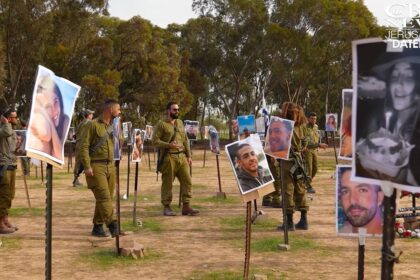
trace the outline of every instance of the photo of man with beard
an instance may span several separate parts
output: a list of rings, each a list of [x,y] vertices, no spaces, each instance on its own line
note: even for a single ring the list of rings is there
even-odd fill
[[[278,117],[272,116],[270,120],[270,125],[269,123],[268,131],[266,136],[265,147],[264,149],[265,153],[273,157],[287,160],[289,157],[289,153],[292,135],[293,125],[294,127],[294,122],[289,120],[283,119]]]
[[[345,234],[358,233],[358,228],[366,228],[368,234],[382,234],[383,220],[383,202],[384,194],[379,186],[365,183],[356,182],[350,181],[351,173],[351,166],[346,166],[338,165],[337,170],[337,233],[347,235]]]

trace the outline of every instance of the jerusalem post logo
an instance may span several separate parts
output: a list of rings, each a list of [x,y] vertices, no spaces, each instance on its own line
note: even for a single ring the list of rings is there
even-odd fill
[[[386,41],[392,44],[392,48],[396,49],[403,48],[420,48],[420,4],[412,3],[407,3],[405,4],[393,4],[386,7],[385,10],[387,17],[387,22],[390,27],[388,30],[386,37]]]

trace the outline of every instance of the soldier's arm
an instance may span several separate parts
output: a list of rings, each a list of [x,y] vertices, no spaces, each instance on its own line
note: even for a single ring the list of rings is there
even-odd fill
[[[85,170],[89,169],[91,168],[89,150],[95,129],[92,122],[89,122],[83,127],[82,132],[82,136],[81,140],[82,142],[80,151],[80,155],[81,161]]]
[[[189,158],[191,158],[191,155],[190,142],[185,132],[184,134],[183,145],[185,150],[186,156]]]
[[[154,131],[152,139],[152,142],[157,148],[162,149],[168,149],[169,147],[169,143],[162,140],[163,132],[164,130],[163,125],[161,121],[159,121],[156,125]]]
[[[11,124],[7,122],[8,123],[3,123],[3,124],[0,128],[0,137],[5,138],[5,137],[9,137],[13,135],[13,130]]]

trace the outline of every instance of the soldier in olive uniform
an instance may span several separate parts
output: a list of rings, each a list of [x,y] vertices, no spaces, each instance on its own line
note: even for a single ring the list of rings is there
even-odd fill
[[[12,128],[12,125],[17,125],[17,112],[13,109],[9,109],[0,116],[0,234],[7,234],[12,233],[18,229],[18,228],[10,223],[8,216],[15,194],[15,180],[17,164],[17,159],[15,154],[16,146],[16,134]]]
[[[179,105],[175,102],[169,102],[166,107],[167,112],[167,116],[165,120],[160,120],[156,125],[154,130],[153,141],[154,145],[160,149],[160,160],[162,163],[160,170],[162,174],[161,201],[164,207],[163,211],[163,215],[168,216],[173,216],[177,215],[172,210],[170,206],[172,199],[172,188],[175,177],[177,177],[180,183],[181,193],[183,205],[182,210],[182,215],[196,215],[200,212],[190,207],[191,191],[192,184],[189,171],[189,167],[192,163],[190,147],[182,121],[178,120],[179,110]]]
[[[308,122],[306,125],[306,135],[308,142],[307,148],[304,153],[305,157],[305,161],[307,165],[308,175],[312,181],[315,176],[317,172],[318,168],[318,157],[317,152],[318,148],[325,149],[328,145],[324,143],[319,143],[319,136],[318,127],[316,123],[317,119],[317,114],[311,111],[308,115]],[[307,189],[307,193],[316,193],[312,186]]]
[[[118,232],[117,222],[114,216],[112,202],[115,185],[114,146],[112,134],[112,120],[120,114],[120,106],[116,100],[106,100],[103,106],[101,115],[97,118],[87,123],[82,134],[82,142],[80,154],[81,159],[84,169],[88,188],[92,190],[96,200],[95,209],[93,220],[93,225],[92,235],[99,237],[106,237],[108,236],[103,229],[104,222],[109,229],[112,237],[116,236]]]
[[[81,185],[81,184],[78,179],[79,175],[79,170],[81,162],[80,159],[80,151],[82,143],[82,138],[83,130],[88,122],[90,122],[93,118],[93,113],[95,112],[87,109],[82,112],[82,115],[83,119],[77,127],[75,133],[76,138],[75,153],[75,159],[74,174],[73,187],[76,187]]]
[[[291,142],[290,156],[288,161],[282,161],[283,172],[284,176],[283,177],[284,180],[283,185],[285,189],[285,197],[283,201],[283,209],[286,209],[287,223],[288,229],[292,231],[296,229],[308,230],[307,213],[309,209],[309,205],[307,201],[306,190],[300,175],[295,173],[296,165],[298,161],[303,165],[303,161],[301,153],[305,149],[307,144],[306,140],[304,120],[299,113],[299,107],[297,104],[290,102],[284,102],[282,106],[282,118],[283,118],[295,121]],[[293,222],[293,214],[296,208],[301,212],[301,219],[295,226]],[[283,229],[283,225],[279,225],[278,229]]]

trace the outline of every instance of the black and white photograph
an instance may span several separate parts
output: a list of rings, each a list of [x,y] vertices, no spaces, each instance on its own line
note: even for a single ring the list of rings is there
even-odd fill
[[[114,152],[114,160],[121,160],[122,152],[123,137],[122,136],[122,129],[120,119],[120,117],[115,117],[113,120],[113,132]]]
[[[130,122],[124,122],[122,123],[123,137],[125,142],[132,144],[130,143],[132,136],[131,138],[132,127],[132,123]]]
[[[385,181],[393,182],[395,187],[412,192],[419,192],[420,178],[420,48],[393,48],[392,42],[385,42],[379,39],[366,39],[353,42],[353,87],[354,91],[353,104],[355,111],[352,121],[352,126],[354,134],[353,141],[353,178],[374,183]]]
[[[260,138],[257,134],[253,134],[248,137],[225,146],[225,149],[231,164],[234,173],[237,180],[240,191],[242,195],[263,187],[273,182],[274,179],[270,171]]]
[[[197,121],[185,120],[184,123],[186,134],[188,139],[191,140],[197,140],[199,129],[199,122]]]

